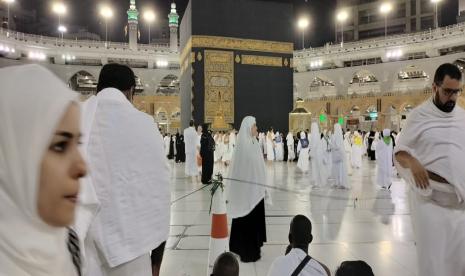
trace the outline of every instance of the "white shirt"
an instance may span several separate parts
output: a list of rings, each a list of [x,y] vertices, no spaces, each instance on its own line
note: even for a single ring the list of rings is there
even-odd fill
[[[272,264],[268,273],[268,276],[290,276],[303,260],[306,256],[306,253],[301,249],[297,248],[293,248],[287,255],[278,257]],[[300,273],[299,276],[327,276],[326,272],[322,265],[312,258],[306,265]]]
[[[198,135],[194,127],[189,127],[184,130],[185,151],[186,154],[192,154],[196,152],[196,148],[198,143]]]

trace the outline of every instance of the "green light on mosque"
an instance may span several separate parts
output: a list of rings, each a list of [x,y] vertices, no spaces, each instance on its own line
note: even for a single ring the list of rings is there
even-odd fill
[[[343,117],[339,117],[338,119],[338,123],[342,126],[344,125],[344,118]]]
[[[138,11],[136,8],[136,5],[135,0],[131,0],[130,3],[130,9],[127,11],[128,19],[129,20],[137,21],[138,19],[139,12]]]
[[[327,116],[324,114],[320,114],[319,118],[320,122],[325,122],[327,120]]]

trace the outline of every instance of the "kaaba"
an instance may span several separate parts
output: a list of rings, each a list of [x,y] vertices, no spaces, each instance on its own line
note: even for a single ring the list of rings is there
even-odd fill
[[[211,123],[216,130],[229,126],[239,130],[242,119],[249,115],[256,117],[259,129],[263,131],[271,127],[280,131],[288,131],[288,115],[293,106],[293,21],[293,7],[290,1],[238,0],[190,0],[180,25],[181,73],[181,119],[183,127],[187,127],[189,121],[193,118],[196,124]]]

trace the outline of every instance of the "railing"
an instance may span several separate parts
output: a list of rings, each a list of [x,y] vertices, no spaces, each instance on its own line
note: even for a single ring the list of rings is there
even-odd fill
[[[58,47],[65,47],[88,48],[104,48],[121,50],[129,50],[129,43],[114,42],[108,41],[108,42],[96,40],[82,40],[62,39],[58,37],[52,37],[32,34],[28,34],[14,31],[2,28],[0,28],[0,37],[10,40],[14,40],[22,42],[31,42],[46,45]],[[169,44],[138,44],[138,51],[154,51],[171,52]]]
[[[373,98],[387,96],[391,97],[406,96],[412,96],[426,94],[431,94],[432,92],[431,88],[424,88],[426,89],[411,91],[412,90],[404,91],[395,91],[380,93],[355,94],[347,95],[327,96],[323,96],[311,98],[304,99],[305,102],[320,101],[328,101],[343,100],[347,100],[361,98]]]
[[[447,35],[465,35],[465,22],[431,30],[413,33],[397,35],[392,35],[385,38],[380,36],[376,38],[344,43],[342,48],[340,44],[326,45],[322,47],[299,50],[294,51],[294,58],[314,57],[334,53],[346,53],[356,51],[363,49],[371,49],[390,46],[394,46],[422,42],[429,40],[435,40],[440,39]]]

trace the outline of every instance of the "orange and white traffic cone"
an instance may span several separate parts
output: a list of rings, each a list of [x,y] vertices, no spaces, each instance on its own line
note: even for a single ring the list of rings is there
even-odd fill
[[[226,205],[223,193],[224,193],[222,188],[218,188],[215,192],[212,199],[212,216],[211,235],[209,245],[209,254],[207,275],[211,275],[214,264],[217,257],[221,254],[225,252],[229,251],[228,229],[227,220]]]

